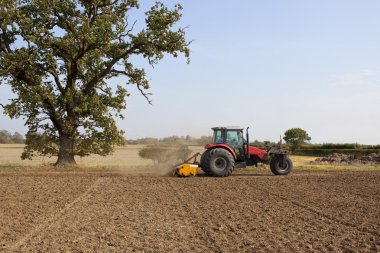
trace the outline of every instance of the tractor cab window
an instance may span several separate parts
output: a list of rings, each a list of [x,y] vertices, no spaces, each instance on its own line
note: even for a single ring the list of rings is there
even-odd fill
[[[243,148],[244,142],[243,138],[242,133],[241,131],[227,131],[226,140],[227,144],[233,148],[237,154],[243,153]]]
[[[223,131],[221,130],[216,130],[215,132],[214,130],[213,143],[221,143],[225,142],[223,140]]]
[[[227,144],[228,144],[232,147],[239,147],[243,145],[243,140],[241,131],[228,131],[227,133],[226,140]]]

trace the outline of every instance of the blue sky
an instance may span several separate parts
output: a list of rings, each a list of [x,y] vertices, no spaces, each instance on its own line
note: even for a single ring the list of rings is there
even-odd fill
[[[181,26],[190,26],[187,31],[187,38],[194,41],[191,45],[191,62],[188,66],[185,59],[166,58],[154,69],[146,67],[151,81],[153,106],[149,105],[133,86],[127,86],[132,95],[127,98],[126,120],[118,120],[118,126],[126,131],[126,138],[159,137],[174,135],[187,135],[198,136],[210,134],[212,126],[231,125],[251,126],[251,139],[276,141],[288,128],[301,127],[309,133],[313,143],[334,142],[380,144],[380,1],[374,0],[351,1],[347,0],[325,0],[247,1],[205,1],[196,0],[192,1],[177,1],[184,6]],[[26,133],[22,120],[11,120],[1,114],[0,128]],[[0,102],[4,102],[11,96],[8,87],[0,86]],[[141,8],[144,10],[155,1],[145,1]],[[165,1],[172,4],[176,1]]]

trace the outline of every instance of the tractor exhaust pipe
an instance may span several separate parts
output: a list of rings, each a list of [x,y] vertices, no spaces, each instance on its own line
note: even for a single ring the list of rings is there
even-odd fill
[[[249,143],[250,145],[249,138],[249,134],[248,129],[249,131],[249,125],[246,129],[246,137],[247,143],[246,156],[246,160],[249,160],[250,158]]]

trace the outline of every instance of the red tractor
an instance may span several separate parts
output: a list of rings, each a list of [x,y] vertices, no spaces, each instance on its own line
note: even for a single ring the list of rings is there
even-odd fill
[[[257,163],[269,164],[272,172],[276,175],[286,175],[290,173],[293,167],[293,165],[286,152],[282,151],[280,147],[272,147],[266,151],[249,145],[249,136],[248,132],[249,126],[246,130],[246,140],[243,136],[243,128],[237,127],[214,127],[213,142],[205,146],[206,150],[202,155],[199,165],[206,174],[210,176],[223,177],[231,175],[234,169],[238,165],[249,166],[259,164]]]

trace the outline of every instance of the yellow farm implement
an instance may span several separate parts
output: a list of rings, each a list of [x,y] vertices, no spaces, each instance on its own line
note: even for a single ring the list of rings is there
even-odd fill
[[[180,177],[184,177],[195,176],[198,174],[199,163],[196,158],[202,154],[198,152],[186,160],[182,163],[175,166],[175,170],[173,174]],[[191,161],[192,159],[192,163]]]

